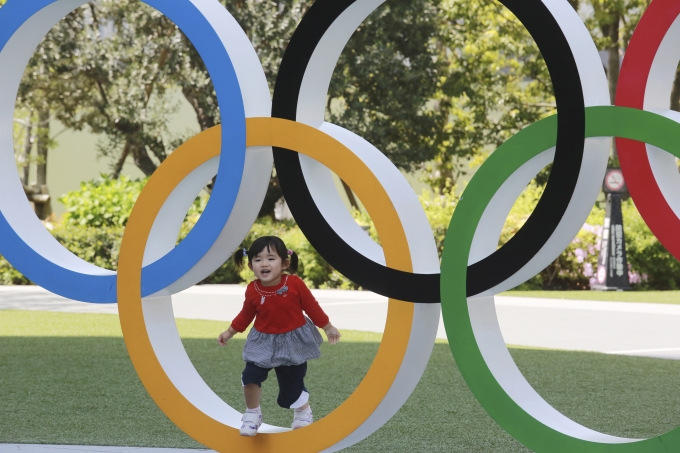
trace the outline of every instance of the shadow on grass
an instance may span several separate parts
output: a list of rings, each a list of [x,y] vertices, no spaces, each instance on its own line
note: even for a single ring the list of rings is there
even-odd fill
[[[105,337],[0,337],[0,443],[40,443],[201,448],[198,444],[177,429],[160,411],[149,397],[136,376],[121,338]],[[630,437],[644,437],[672,429],[680,420],[680,395],[675,391],[680,383],[680,362],[579,352],[512,350],[514,358],[531,383],[553,404],[567,415],[592,428]],[[345,451],[358,452],[452,452],[528,452],[493,422],[471,395],[454,362],[447,344],[437,344],[423,379],[407,403],[388,424],[366,440]],[[378,343],[347,343],[335,346],[323,345],[323,358],[311,362],[307,382],[317,420],[341,403],[355,388],[367,370],[378,348]],[[186,349],[199,372],[220,397],[240,410],[243,406],[240,382],[242,340],[220,349],[213,339],[184,339]],[[288,426],[292,417],[291,412],[276,407],[276,381],[273,374],[264,389],[263,408],[266,422]]]

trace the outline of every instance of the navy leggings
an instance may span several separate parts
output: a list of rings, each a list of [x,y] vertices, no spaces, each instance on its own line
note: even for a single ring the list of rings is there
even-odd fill
[[[279,394],[277,400],[278,405],[284,408],[288,409],[299,400],[303,392],[307,392],[304,383],[304,379],[307,369],[307,363],[305,362],[299,365],[285,366],[274,367],[279,387]],[[242,385],[255,384],[259,386],[267,379],[268,375],[272,368],[264,368],[247,361],[244,371],[242,373]]]

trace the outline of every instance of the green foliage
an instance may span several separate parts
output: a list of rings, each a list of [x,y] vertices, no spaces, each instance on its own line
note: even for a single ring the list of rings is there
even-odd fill
[[[592,13],[585,21],[586,25],[591,32],[598,49],[605,49],[610,48],[614,45],[618,45],[623,48],[627,47],[633,32],[643,13],[649,4],[649,0],[582,0],[578,3],[588,3],[592,8]],[[613,23],[620,23],[616,28],[616,33],[620,42],[613,42],[610,29]]]
[[[29,280],[22,274],[13,267],[4,257],[0,255],[0,285],[29,285],[33,283]]]
[[[442,253],[447,230],[456,205],[459,199],[455,194],[455,187],[452,188],[442,191],[435,190],[434,192],[424,190],[419,198],[421,204],[430,223],[433,233],[440,258]],[[353,215],[356,221],[368,232],[370,236],[376,243],[380,244],[378,233],[367,212],[363,211],[359,211],[355,209]]]
[[[667,251],[650,230],[635,207],[634,202],[630,199],[622,203],[625,237],[631,284],[634,289],[645,290],[674,290],[680,288],[680,263]],[[559,257],[538,275],[517,288],[518,290],[547,289],[559,290],[564,289],[588,289],[593,277],[593,272],[596,268],[600,249],[599,236],[604,220],[604,209],[594,206],[584,226],[576,237]],[[543,189],[532,184],[528,186],[515,204],[504,227],[500,243],[505,243],[524,223],[532,211]]]
[[[114,179],[106,175],[102,174],[99,179],[81,183],[80,190],[70,192],[58,199],[65,206],[67,211],[63,222],[67,225],[76,225],[90,227],[117,227],[126,225],[132,208],[146,181],[142,180],[133,180],[126,176]]]
[[[554,112],[554,102],[551,81],[544,62],[533,40],[519,20],[499,2],[447,0],[442,0],[438,16],[438,58],[447,65],[440,77],[439,88],[432,107],[447,118],[434,160],[424,165],[427,172],[426,181],[433,187],[445,188],[467,172],[468,161],[495,148],[525,126]]]
[[[290,250],[294,250],[298,256],[299,260],[298,274],[308,286],[315,288],[330,288],[357,289],[357,286],[335,271],[308,242],[297,225],[291,221],[276,222],[268,217],[258,219],[258,220],[242,243],[241,248],[248,248],[255,239],[262,236],[277,236],[281,238]],[[225,275],[225,284],[228,276],[229,283],[248,282],[254,279],[254,275],[246,265],[238,273],[231,258],[216,272],[221,275]],[[211,276],[210,283],[218,283],[215,278]]]
[[[518,290],[545,289],[555,290],[560,289],[589,289],[590,280],[593,276],[593,270],[597,268],[597,261],[599,254],[598,233],[603,223],[604,211],[596,206],[592,210],[583,227],[562,254],[536,276],[517,287]],[[527,186],[513,206],[504,225],[499,242],[499,246],[507,242],[522,227],[533,211],[543,192],[543,187],[532,183]]]
[[[118,174],[128,155],[147,176],[188,134],[173,135],[167,128],[167,117],[179,108],[171,96],[178,88],[194,109],[201,130],[221,122],[215,92],[204,63],[191,43],[173,23],[153,8],[134,0],[102,0],[78,8],[57,24],[40,45],[26,72],[19,95],[20,105],[49,105],[62,123],[73,129],[87,129],[106,137],[99,150],[111,159],[114,175]],[[347,108],[331,114],[339,124],[361,133],[393,158],[399,166],[409,167],[432,157],[439,132],[448,119],[447,115],[428,113],[427,104],[435,95],[439,82],[438,68],[447,66],[437,57],[438,0],[409,0],[381,6],[358,30],[339,62],[329,95]],[[259,56],[269,83],[273,87],[283,53],[298,23],[314,0],[261,1],[257,0],[221,1],[243,27]]]
[[[434,109],[431,101],[436,98],[441,84],[440,79],[446,76],[447,61],[440,57],[442,17],[439,0],[408,0],[396,2],[386,2],[370,15],[356,31],[346,46],[335,69],[329,91],[327,119],[360,135],[386,154],[398,167],[410,170],[433,158],[447,135],[442,133],[449,119],[446,110],[446,100],[440,101]]]
[[[516,289],[539,289],[537,288],[556,290],[589,290],[596,269],[600,250],[599,245],[598,231],[601,231],[604,210],[595,207],[589,216],[584,225],[562,254],[535,277],[521,285]]]
[[[49,230],[58,242],[80,258],[99,267],[110,270],[116,270],[118,257],[124,228],[120,226],[110,226],[96,227],[84,225],[63,223],[55,226],[47,224]],[[13,267],[4,257],[0,256],[0,285],[31,285],[31,281]]]
[[[352,209],[352,214],[355,220],[369,235],[376,243],[381,244],[377,229],[371,219],[369,215],[366,211],[362,211],[355,208]]]
[[[595,207],[588,218],[584,227],[560,256],[538,275],[516,288],[526,290],[533,289],[587,289],[596,266],[599,251],[597,226],[603,223],[604,210]],[[440,257],[442,252],[449,224],[458,200],[454,188],[440,192],[424,191],[419,198],[431,225]],[[499,239],[499,247],[507,242],[524,224],[533,210],[543,191],[542,187],[532,183],[527,186],[515,203],[507,217]],[[358,223],[365,226],[373,239],[379,242],[375,227],[366,213],[354,211]]]
[[[52,29],[38,47],[24,75],[18,97],[19,104],[51,110],[56,118],[69,128],[77,130],[86,129],[107,139],[100,142],[100,153],[111,158],[113,174],[118,176],[127,157],[132,157],[135,163],[146,175],[150,175],[156,167],[179,144],[167,126],[167,117],[178,110],[179,105],[173,97],[170,66],[175,58],[180,58],[182,37],[177,27],[158,11],[140,2],[127,0],[119,1],[106,0],[85,5],[70,13]]]
[[[77,256],[86,261],[99,267],[110,270],[116,270],[118,257],[124,229],[122,226],[104,226],[100,227],[63,224],[56,227],[51,231],[57,241]]]
[[[124,229],[135,201],[146,182],[123,177],[116,180],[103,175],[99,180],[82,183],[80,190],[71,192],[60,199],[67,209],[67,213],[60,224],[50,230],[56,239],[74,254],[86,261],[106,269],[116,270],[118,255]],[[349,288],[358,287],[336,272],[309,243],[294,222],[277,222],[265,216],[256,222],[240,247],[247,247],[258,237],[265,235],[279,235],[289,247],[297,252],[300,260],[299,275],[310,287]],[[237,270],[232,259],[225,255],[225,263],[201,283],[238,283],[251,280],[253,276],[249,269]],[[207,204],[208,196],[196,197],[181,227],[178,242],[188,234],[199,219]],[[0,284],[29,284],[30,282],[7,263],[4,259],[0,257]]]
[[[51,229],[51,233],[64,246],[83,260],[106,269],[115,270],[124,228],[133,205],[146,182],[123,177],[115,180],[103,175],[99,180],[82,183],[79,191],[71,192],[60,199],[68,211],[61,223]],[[680,263],[667,252],[647,227],[632,203],[630,199],[623,203],[624,223],[632,281],[640,289],[680,289]],[[583,228],[560,256],[538,275],[516,289],[587,289],[596,267],[599,250],[598,234],[603,222],[604,210],[594,207]],[[293,221],[279,222],[265,216],[256,222],[240,247],[247,247],[259,236],[272,235],[281,237],[290,249],[295,250],[299,257],[299,275],[310,287],[355,289],[359,287],[341,275],[329,265],[310,244]],[[458,201],[453,187],[441,192],[424,191],[419,199],[430,222],[440,256],[451,217]],[[529,217],[544,189],[532,182],[522,193],[510,211],[499,240],[499,245],[504,244],[519,230]],[[251,281],[254,277],[249,269],[236,270],[233,260],[225,256],[225,263],[201,283],[237,283]],[[207,203],[208,197],[204,195],[197,198],[190,208],[181,228],[178,241],[186,237],[200,217]],[[30,282],[0,257],[0,284],[29,284]],[[367,213],[354,210],[353,214],[357,222],[365,228],[373,240],[380,243],[376,228]]]
[[[441,259],[444,242],[452,216],[459,198],[455,194],[455,187],[440,192],[436,190],[432,192],[424,190],[420,197],[420,201],[432,228],[439,255]]]
[[[622,202],[622,208],[624,220],[624,231],[629,263],[632,269],[639,275],[641,280],[637,286],[641,289],[670,290],[680,289],[680,262],[669,253],[652,233],[636,209],[632,199]]]
[[[468,157],[498,143],[551,110],[551,85],[537,48],[523,26],[502,5],[480,0],[408,0],[383,4],[364,21],[351,38],[339,60],[330,84],[326,118],[361,135],[390,157],[397,166],[406,169],[419,168],[434,159],[433,180],[445,179],[452,174],[453,156]],[[111,159],[114,176],[118,174],[128,156],[148,176],[189,133],[167,130],[167,117],[178,110],[173,95],[178,89],[193,108],[201,130],[221,122],[215,92],[204,64],[192,44],[173,23],[154,9],[134,0],[104,0],[81,6],[57,24],[39,46],[25,74],[19,94],[19,105],[50,110],[68,128],[89,130],[106,138],[101,143],[100,152]],[[258,54],[272,89],[289,39],[313,0],[220,0],[244,29]]]

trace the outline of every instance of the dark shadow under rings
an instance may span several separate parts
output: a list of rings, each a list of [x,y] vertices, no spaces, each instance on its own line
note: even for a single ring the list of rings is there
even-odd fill
[[[505,281],[528,263],[545,244],[558,226],[569,204],[577,182],[584,151],[585,129],[585,106],[580,77],[573,53],[565,36],[556,20],[541,0],[500,0],[525,26],[539,47],[551,77],[559,115],[555,157],[546,188],[533,213],[512,239],[492,254],[469,267],[467,275],[467,296],[478,294]],[[366,289],[397,300],[424,303],[440,303],[440,274],[417,274],[395,270],[374,262],[352,248],[331,227],[316,206],[305,180],[297,153],[274,147],[274,159],[283,194],[296,221],[309,241],[332,266],[348,278]],[[278,74],[273,95],[272,116],[295,121],[301,84],[309,61],[320,40],[336,19],[357,0],[317,0],[303,18],[286,49]]]

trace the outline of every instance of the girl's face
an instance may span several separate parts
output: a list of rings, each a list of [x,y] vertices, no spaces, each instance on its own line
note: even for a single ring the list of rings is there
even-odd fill
[[[254,256],[252,260],[248,265],[250,269],[254,272],[255,276],[259,279],[263,286],[274,286],[280,283],[283,270],[287,269],[290,263],[288,259],[284,260],[279,256],[274,248],[264,248],[258,255]]]

